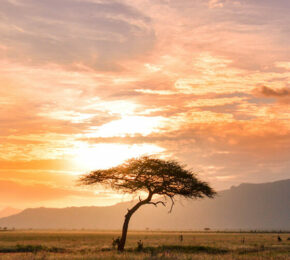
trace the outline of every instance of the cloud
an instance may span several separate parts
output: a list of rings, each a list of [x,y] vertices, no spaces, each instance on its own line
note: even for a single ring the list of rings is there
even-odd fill
[[[223,7],[224,5],[225,0],[210,0],[208,4],[209,7],[212,8]]]
[[[285,88],[273,89],[269,87],[265,86],[261,86],[263,87],[257,88],[255,90],[256,92],[267,97],[275,97],[277,98],[290,97],[290,88]]]
[[[55,63],[69,67],[75,64],[81,64],[99,70],[109,71],[121,69],[119,61],[133,58],[139,55],[142,55],[152,48],[155,39],[154,32],[151,26],[150,18],[142,14],[136,9],[124,3],[113,1],[105,1],[51,0],[47,1],[29,0],[23,0],[13,1],[3,0],[0,4],[0,8],[2,13],[0,31],[1,42],[0,57],[28,64],[44,64]]]
[[[289,147],[290,143],[289,126],[278,120],[272,120],[265,122],[259,119],[248,121],[235,121],[229,122],[225,121],[212,123],[207,121],[200,123],[189,122],[172,131],[156,133],[146,136],[139,135],[120,137],[83,139],[82,141],[93,143],[105,142],[108,143],[142,144],[142,143],[153,144],[163,147],[166,151],[163,155],[168,155],[185,163],[204,178],[220,189],[224,189],[231,184],[236,184],[250,180],[255,182],[260,180],[261,176],[269,180],[280,179],[286,178],[290,167],[288,158],[290,155]],[[220,181],[219,177],[227,177],[229,181]]]
[[[100,162],[112,163],[111,156],[117,161],[129,151],[129,155],[139,154],[141,147],[157,147],[160,155],[175,158],[186,163],[219,188],[226,188],[231,185],[252,180],[261,182],[285,177],[289,171],[289,100],[289,64],[290,58],[289,43],[289,1],[255,0],[221,0],[217,1],[169,0],[150,1],[54,0],[2,0],[0,4],[1,13],[0,34],[0,160],[2,180],[17,182],[17,189],[24,190],[18,185],[22,181],[35,192],[35,183],[41,183],[49,195],[53,188],[72,186],[73,175],[84,171],[82,167],[76,167],[78,157],[88,168],[99,161],[94,158],[103,156]],[[54,197],[53,202],[71,205],[70,188],[63,188],[70,191],[56,191],[60,199]],[[85,203],[78,199],[75,205],[81,205]]]
[[[289,13],[290,8],[288,0],[246,1],[233,0],[217,1],[192,1],[188,0],[174,1],[163,1],[170,10],[174,10],[173,14],[177,16],[172,22],[168,18],[168,31],[170,26],[174,26],[174,21],[179,17],[179,25],[183,25],[175,29],[180,31],[172,36],[173,44],[177,41],[182,41],[185,43],[183,47],[187,55],[201,51],[206,51],[230,58],[233,62],[233,67],[244,68],[255,71],[259,70],[272,69],[274,63],[280,60],[289,60],[289,47],[287,44],[289,37],[289,27],[287,26],[290,22]],[[224,8],[209,8],[209,3],[222,4]],[[271,53],[274,48],[276,49],[275,55],[265,55],[265,53]],[[176,34],[180,39],[174,38]],[[186,51],[188,47],[192,52]],[[168,45],[168,41],[164,45]],[[250,55],[251,59],[247,59]]]

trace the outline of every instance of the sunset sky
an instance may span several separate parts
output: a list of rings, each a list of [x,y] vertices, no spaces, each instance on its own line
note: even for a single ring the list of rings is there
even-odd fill
[[[129,198],[101,188],[90,189],[75,185],[79,175],[94,169],[114,166],[129,158],[149,154],[164,158],[172,158],[186,164],[219,191],[244,182],[258,183],[290,178],[290,0],[125,0],[121,1],[99,0],[0,0],[0,209],[9,206],[20,208],[45,206],[54,207],[93,205],[109,205]]]

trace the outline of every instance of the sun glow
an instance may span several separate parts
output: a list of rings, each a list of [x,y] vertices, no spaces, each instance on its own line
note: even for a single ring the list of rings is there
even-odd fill
[[[114,144],[102,143],[91,145],[84,143],[79,143],[75,149],[75,158],[74,160],[76,165],[83,170],[86,171],[97,169],[103,169],[115,166],[123,162],[128,159],[133,157],[137,157],[148,154],[158,154],[163,153],[164,149],[156,145],[150,144],[136,144],[132,145],[120,144]]]
[[[134,116],[125,116],[120,119],[112,121],[99,127],[93,128],[91,133],[86,134],[86,137],[103,137],[122,136],[140,134],[144,136],[148,135],[153,132],[157,132],[165,123],[166,119],[160,116],[156,117]]]

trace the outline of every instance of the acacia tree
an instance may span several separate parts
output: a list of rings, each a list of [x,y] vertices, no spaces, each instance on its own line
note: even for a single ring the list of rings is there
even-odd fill
[[[174,199],[178,196],[191,199],[196,198],[210,197],[211,198],[215,195],[215,191],[205,182],[200,181],[192,170],[186,170],[184,165],[179,164],[177,161],[158,159],[146,156],[143,157],[130,159],[118,166],[103,170],[96,170],[84,175],[80,179],[80,183],[86,185],[100,184],[111,187],[112,189],[126,193],[135,194],[139,192],[147,192],[147,196],[144,200],[139,197],[138,203],[130,209],[128,209],[124,222],[120,241],[118,245],[118,250],[123,251],[125,245],[130,218],[140,207],[147,204],[151,204],[156,206],[159,204],[165,205],[165,200],[152,200],[154,195],[162,195],[165,199],[169,198],[171,202],[170,213],[174,205]]]

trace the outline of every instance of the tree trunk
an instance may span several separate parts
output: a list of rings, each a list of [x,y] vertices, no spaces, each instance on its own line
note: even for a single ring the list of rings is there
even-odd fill
[[[125,219],[123,224],[122,233],[120,241],[118,245],[118,251],[124,251],[124,249],[126,241],[128,228],[130,219],[133,214],[138,210],[140,206],[144,205],[150,202],[152,198],[153,194],[149,193],[148,197],[144,200],[143,201],[141,200],[132,208],[131,208],[125,216]]]
[[[124,248],[126,241],[128,228],[130,219],[133,213],[129,213],[131,212],[129,210],[127,214],[126,213],[124,224],[123,222],[122,234],[118,247],[118,251],[123,251],[124,249]]]

